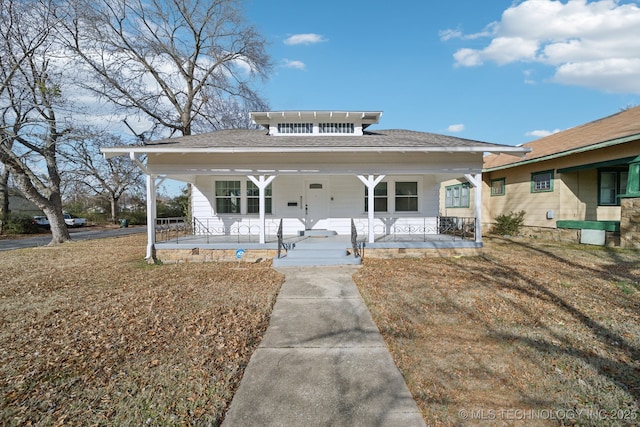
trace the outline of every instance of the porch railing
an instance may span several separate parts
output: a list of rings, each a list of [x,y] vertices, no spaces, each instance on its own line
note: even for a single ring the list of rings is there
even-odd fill
[[[474,240],[476,231],[476,221],[475,217],[455,217],[447,216],[445,217],[438,217],[438,228],[439,234],[457,236],[464,240],[465,239],[469,239]]]
[[[156,218],[156,242],[165,242],[169,241],[177,243],[186,239],[198,238],[199,242],[214,243],[218,241],[243,243],[248,242],[259,242],[261,225],[259,219],[248,218],[200,219],[193,217],[190,222],[184,217],[174,218]],[[277,224],[276,219],[267,221],[265,236],[273,241]]]
[[[183,237],[193,235],[193,230],[190,223],[186,217],[170,217],[168,218],[156,218],[155,232],[156,236],[155,237],[157,242],[161,242],[165,241],[174,240],[177,242]]]
[[[404,241],[425,241],[441,239],[444,237],[455,240],[475,240],[475,217],[467,217],[440,216],[438,217],[401,217],[376,217],[376,222],[373,228],[376,241],[384,240],[397,242]],[[354,218],[355,228],[363,235],[368,235],[368,218]]]
[[[222,242],[259,242],[261,225],[259,219],[251,218],[197,219],[193,217],[190,222],[184,217],[174,217],[170,218],[157,218],[155,230],[157,243],[170,241],[177,243],[196,238],[201,242],[209,243]],[[475,240],[476,226],[474,217],[440,216],[438,217],[376,217],[373,229],[376,241],[424,241],[443,239]],[[350,220],[351,243],[355,256],[361,256],[362,243],[358,239],[367,240],[369,232],[368,217],[334,220],[337,225],[343,220],[339,233],[349,232],[348,224]],[[265,236],[267,242],[278,242],[279,250],[289,250],[293,244],[285,242],[285,234],[295,235],[297,230],[286,230],[283,224],[283,218],[278,219],[268,219],[265,224]]]
[[[354,257],[356,258],[361,257],[360,247],[360,243],[358,243],[357,238],[357,231],[353,217],[351,220],[351,241],[353,252]]]

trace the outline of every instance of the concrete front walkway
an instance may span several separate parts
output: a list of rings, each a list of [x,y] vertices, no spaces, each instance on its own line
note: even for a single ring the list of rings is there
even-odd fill
[[[298,267],[277,269],[285,274],[285,281],[276,302],[267,331],[260,345],[253,355],[223,423],[223,427],[267,426],[426,426],[416,405],[351,277],[358,267],[343,266],[339,267]]]

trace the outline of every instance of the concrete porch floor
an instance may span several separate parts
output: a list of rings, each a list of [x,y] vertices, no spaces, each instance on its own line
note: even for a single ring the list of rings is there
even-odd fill
[[[205,249],[229,249],[236,248],[241,244],[243,248],[264,249],[277,249],[277,236],[267,236],[264,244],[259,244],[259,237],[255,235],[232,235],[200,236],[186,235],[184,236],[175,236],[169,239],[157,242],[156,247],[160,249],[178,249],[198,247]],[[477,247],[476,241],[449,235],[399,235],[381,235],[376,237],[374,243],[369,243],[367,236],[359,236],[357,242],[371,248],[379,247],[390,248],[415,247],[423,247],[427,248],[440,246],[447,247],[454,245],[461,245],[461,247]],[[351,247],[351,237],[346,235],[322,236],[310,236],[288,235],[283,237],[283,243],[288,244],[293,244],[304,241],[311,244],[323,242],[344,243],[346,249]]]

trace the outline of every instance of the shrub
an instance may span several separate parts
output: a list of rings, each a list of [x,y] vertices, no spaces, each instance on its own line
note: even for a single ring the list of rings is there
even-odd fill
[[[20,214],[10,214],[7,220],[4,224],[3,231],[7,234],[33,234],[42,231],[42,229],[33,224],[33,217],[28,215]]]
[[[500,235],[506,235],[515,236],[519,234],[520,230],[524,223],[526,213],[524,210],[517,212],[512,211],[507,214],[499,215],[495,218],[494,233]]]
[[[118,215],[118,220],[127,219],[130,225],[142,225],[146,224],[146,211],[136,211],[134,212],[120,212]]]

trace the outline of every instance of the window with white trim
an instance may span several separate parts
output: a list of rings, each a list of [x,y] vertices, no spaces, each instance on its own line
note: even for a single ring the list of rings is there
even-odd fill
[[[215,181],[215,191],[216,213],[219,214],[239,214],[241,211],[241,181]]]
[[[319,133],[333,133],[346,134],[344,133],[350,134],[354,133],[354,123],[319,123]]]
[[[246,183],[247,207],[247,214],[258,214],[259,212],[260,194],[259,189],[252,181],[248,180]],[[272,186],[270,183],[265,189],[265,214],[272,214]]]
[[[388,197],[387,182],[380,182],[375,186],[374,191],[374,212],[388,212]],[[365,212],[368,212],[368,193],[369,188],[365,185]]]
[[[418,212],[418,187],[417,182],[395,182],[395,212]]]
[[[536,172],[531,174],[531,193],[546,192],[553,192],[553,188],[554,170],[547,170],[549,171]]]
[[[469,188],[470,188],[468,183],[462,183],[445,187],[445,208],[468,208],[470,204],[469,201]]]
[[[279,134],[311,134],[313,131],[313,123],[278,123],[277,127]]]

